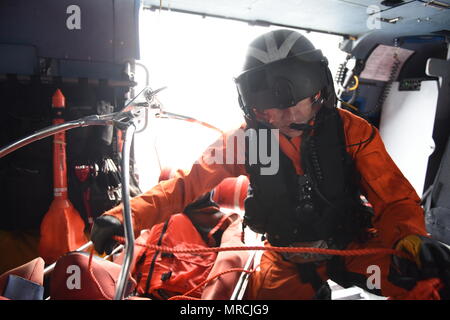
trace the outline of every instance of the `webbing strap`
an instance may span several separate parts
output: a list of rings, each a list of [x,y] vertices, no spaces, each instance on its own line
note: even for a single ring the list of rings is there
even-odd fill
[[[160,253],[161,252],[160,250],[156,250],[151,263],[150,265],[149,272],[147,279],[144,293],[147,294],[150,286],[150,284],[154,270],[156,262],[157,257]],[[161,246],[163,238],[168,228],[168,223],[169,225],[170,217],[165,223],[161,232],[161,234],[158,240],[158,246]]]

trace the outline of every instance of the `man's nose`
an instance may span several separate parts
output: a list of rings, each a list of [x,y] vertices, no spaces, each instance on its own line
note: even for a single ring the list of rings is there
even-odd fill
[[[294,108],[281,109],[277,109],[273,108],[275,109],[269,109],[265,111],[266,121],[271,124],[281,122],[279,121],[291,122],[295,121],[296,117],[296,114]]]
[[[297,120],[297,114],[295,108],[290,107],[292,108],[283,109],[283,118],[285,121],[294,122]]]
[[[268,109],[264,111],[264,114],[268,123],[272,124],[275,122],[280,121],[278,120],[282,117],[282,113],[280,109]]]

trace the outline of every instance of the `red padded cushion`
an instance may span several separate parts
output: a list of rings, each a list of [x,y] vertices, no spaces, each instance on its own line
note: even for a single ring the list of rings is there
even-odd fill
[[[93,257],[92,262],[91,269],[88,268],[89,258],[88,254],[80,252],[71,252],[60,258],[57,262],[54,270],[51,275],[50,286],[50,296],[52,300],[112,300],[114,297],[119,276],[121,270],[121,266],[117,264],[100,258],[96,256]],[[126,296],[133,290],[136,284],[134,280],[130,277],[129,285],[125,293]],[[71,284],[76,273],[80,278],[80,288],[75,288]],[[79,267],[79,272],[74,272],[71,266],[75,266]]]
[[[0,276],[0,294],[3,294],[7,281],[9,275],[15,275],[31,281],[43,286],[44,270],[45,261],[39,257],[25,264],[4,273]]]

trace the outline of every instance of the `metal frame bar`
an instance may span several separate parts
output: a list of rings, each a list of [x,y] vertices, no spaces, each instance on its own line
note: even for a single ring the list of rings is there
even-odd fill
[[[230,300],[242,300],[244,294],[247,287],[250,274],[245,272],[242,272],[238,281],[230,298]],[[250,269],[254,264],[255,258],[257,251],[252,251],[244,267],[244,270],[250,270]]]
[[[123,220],[125,239],[125,256],[123,261],[118,283],[116,289],[114,300],[123,300],[126,287],[126,283],[134,254],[134,234],[132,220],[130,203],[129,182],[130,178],[129,171],[129,163],[132,138],[136,129],[132,119],[125,130],[125,134],[122,151],[122,188],[123,202],[122,200],[123,208]]]

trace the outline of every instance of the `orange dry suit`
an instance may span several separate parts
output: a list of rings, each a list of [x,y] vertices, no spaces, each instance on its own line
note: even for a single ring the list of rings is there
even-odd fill
[[[140,296],[147,296],[158,299],[167,299],[175,295],[182,295],[188,292],[190,297],[197,298],[206,297],[210,299],[230,298],[233,289],[233,285],[239,274],[228,275],[220,281],[210,282],[206,279],[226,269],[244,266],[243,265],[248,255],[244,250],[236,254],[229,252],[205,252],[199,253],[179,252],[171,253],[158,251],[141,246],[137,246],[135,261],[132,273],[137,282],[137,291]],[[195,202],[186,207],[182,213],[171,215],[166,222],[155,225],[149,230],[144,230],[136,241],[137,244],[155,245],[183,249],[203,249],[209,247],[227,246],[231,245],[240,246],[244,245],[241,240],[241,229],[242,219],[234,212],[226,214],[221,211],[217,203],[211,200],[211,194],[207,193]]]
[[[338,114],[342,121],[346,152],[352,160],[357,174],[357,184],[362,194],[367,198],[374,210],[374,216],[370,220],[378,235],[364,243],[353,242],[346,244],[346,249],[383,247],[392,248],[397,241],[410,234],[426,235],[423,214],[419,198],[413,188],[400,171],[388,154],[377,130],[366,121],[345,110],[337,109]],[[209,147],[187,173],[179,171],[173,179],[160,183],[145,193],[131,200],[131,204],[135,230],[139,231],[166,220],[169,215],[179,212],[197,197],[213,188],[226,177],[243,175],[247,174],[246,166],[241,160],[245,155],[245,148],[240,148],[237,137],[245,128],[241,128],[226,134]],[[252,275],[247,295],[247,299],[305,299],[314,297],[316,289],[310,282],[303,282],[298,273],[298,265],[285,259],[282,255],[267,250],[261,259],[260,270]],[[387,296],[401,296],[406,291],[394,285],[387,280],[390,267],[390,256],[382,255],[347,257],[340,260],[347,274],[340,279],[348,284],[366,285],[363,280],[370,276],[367,271],[369,266],[374,265],[378,266],[381,273],[381,285],[377,293]],[[289,139],[280,134],[279,138],[280,150],[291,160],[297,175],[302,175],[304,171],[300,146],[302,137]],[[316,263],[315,267],[320,278],[324,281],[330,277],[327,263]],[[121,219],[121,207],[117,207],[104,213]]]

